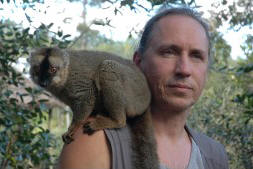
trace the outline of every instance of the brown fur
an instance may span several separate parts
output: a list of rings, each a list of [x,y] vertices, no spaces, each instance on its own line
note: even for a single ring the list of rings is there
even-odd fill
[[[72,142],[72,136],[78,127],[83,126],[85,132],[92,133],[93,131],[108,128],[120,128],[125,126],[127,117],[133,117],[141,114],[148,108],[151,98],[147,83],[144,75],[135,64],[130,61],[105,52],[61,50],[57,48],[43,48],[37,50],[31,54],[31,75],[33,80],[38,84],[38,75],[33,71],[34,67],[39,65],[44,59],[48,59],[49,63],[59,68],[59,69],[52,79],[50,84],[45,88],[66,104],[70,106],[73,112],[73,119],[68,131],[63,137],[65,142]],[[96,120],[87,121],[88,116],[94,116]]]
[[[151,100],[151,95],[144,75],[135,64],[128,60],[123,59],[115,55],[103,52],[85,51],[77,51],[63,50],[55,48],[43,48],[37,50],[31,54],[30,62],[31,66],[30,74],[35,83],[40,84],[39,79],[39,74],[34,70],[40,66],[44,59],[48,59],[49,63],[59,68],[49,84],[45,88],[66,104],[70,106],[73,112],[73,117],[71,125],[67,133],[63,134],[63,139],[66,143],[70,143],[73,139],[71,138],[78,127],[83,126],[85,132],[92,133],[93,131],[108,128],[119,128],[124,127],[128,118],[130,124],[133,146],[133,156],[134,164],[136,169],[158,169],[159,165],[156,150],[156,145],[153,133],[151,115],[148,108]],[[88,116],[93,116],[95,120],[87,121]]]
[[[159,169],[159,163],[155,138],[153,132],[152,119],[150,109],[149,107],[145,113],[139,116],[137,116],[133,118],[128,121],[130,127],[132,138],[132,148],[134,153],[133,154],[133,160],[135,167],[134,169]]]

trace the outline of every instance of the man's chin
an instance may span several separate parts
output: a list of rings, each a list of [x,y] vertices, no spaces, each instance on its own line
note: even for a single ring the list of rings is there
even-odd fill
[[[188,112],[194,103],[195,102],[191,99],[181,98],[173,98],[169,97],[172,99],[167,99],[163,102],[163,106],[167,108],[168,109],[174,110],[176,112]]]

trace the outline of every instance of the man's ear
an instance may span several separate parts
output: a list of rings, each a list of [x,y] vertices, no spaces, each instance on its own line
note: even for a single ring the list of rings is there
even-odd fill
[[[141,54],[137,51],[136,50],[133,56],[133,61],[140,69],[140,65],[142,60]]]

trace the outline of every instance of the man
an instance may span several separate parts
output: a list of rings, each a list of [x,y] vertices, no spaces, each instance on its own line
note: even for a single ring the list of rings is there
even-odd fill
[[[157,152],[161,164],[161,168],[178,169],[228,169],[228,164],[227,157],[223,146],[208,137],[193,131],[186,126],[186,120],[192,106],[196,102],[203,90],[207,76],[208,66],[210,58],[210,41],[207,27],[200,17],[193,11],[187,8],[177,8],[166,10],[156,15],[147,23],[142,36],[138,50],[135,52],[133,60],[139,68],[143,71],[147,78],[152,94],[151,111],[154,129],[155,138],[157,143]],[[111,130],[99,131],[90,136],[83,135],[81,128],[75,136],[75,141],[69,145],[64,147],[60,159],[60,168],[85,168],[89,169],[96,168],[111,168],[115,169],[126,168],[131,168],[128,149],[131,147],[126,139],[122,139],[122,137],[128,137],[128,131],[124,128],[118,131]]]

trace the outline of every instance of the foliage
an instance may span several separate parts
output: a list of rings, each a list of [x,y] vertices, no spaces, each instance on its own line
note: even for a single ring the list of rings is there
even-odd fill
[[[78,37],[74,39],[74,43],[72,44],[72,48],[77,49],[87,49],[94,50],[112,52],[110,53],[119,54],[120,52],[121,57],[127,58],[131,59],[130,58],[134,50],[134,44],[137,40],[130,38],[124,42],[116,41],[114,41],[105,37],[105,36],[100,34],[98,31],[90,29],[85,23],[79,24],[79,25],[77,29],[80,33],[81,35]]]
[[[25,93],[15,93],[21,99],[21,103],[13,94],[13,91],[8,88],[12,85],[19,87],[23,85],[23,79],[22,75],[12,68],[11,64],[16,62],[19,56],[28,54],[29,43],[33,41],[28,34],[29,29],[21,29],[10,22],[2,21],[0,25],[0,33],[1,47],[0,54],[1,68],[0,70],[2,74],[1,81],[0,109],[1,117],[0,122],[1,128],[0,132],[1,138],[1,153],[1,168],[6,168],[7,166],[11,166],[15,168],[28,168],[34,165],[38,165],[42,161],[46,161],[46,163],[50,163],[48,150],[52,145],[50,132],[44,129],[39,126],[44,118],[43,112],[35,103],[33,100],[27,104],[32,108],[23,107],[24,97],[30,95],[33,99],[37,92],[32,89],[27,87]]]
[[[46,100],[39,99],[37,95],[41,94],[41,90],[31,88],[25,84],[23,75],[15,70],[12,65],[16,63],[20,57],[26,57],[31,49],[31,48],[45,46],[54,46],[65,47],[70,43],[66,39],[69,35],[63,35],[61,31],[55,33],[50,31],[50,28],[53,24],[46,25],[42,23],[39,27],[33,30],[31,29],[32,27],[25,28],[10,21],[2,19],[0,23],[0,94],[0,168],[30,168],[32,167],[47,168],[53,165],[55,158],[51,151],[56,145],[54,136],[43,125],[46,119],[46,115],[50,110],[44,104]],[[36,2],[29,2],[24,0],[24,5],[28,3],[31,4]],[[32,24],[32,21],[27,14],[28,21]],[[13,90],[16,89],[24,89],[24,91],[20,90]],[[27,98],[31,100],[26,102]]]
[[[94,1],[89,1],[89,4],[94,6],[98,5],[99,6],[103,3],[107,2],[108,3],[114,4],[116,3],[120,3],[120,8],[122,7],[126,7],[130,8],[130,9],[135,11],[139,8],[142,8],[146,10],[147,11],[148,11],[152,10],[148,8],[143,6],[142,4],[138,3],[138,1],[134,0],[92,0]],[[187,0],[147,0],[147,2],[149,2],[152,8],[153,7],[159,5],[170,5],[168,6],[175,5],[186,5],[190,6],[194,4],[195,4],[195,0],[185,1]]]
[[[252,26],[253,20],[253,14],[252,16],[253,10],[253,2],[250,0],[240,0],[236,1],[220,0],[213,4],[213,6],[217,8],[220,6],[224,7],[223,8],[222,10],[213,11],[213,14],[217,22],[217,26],[220,26],[227,21],[230,25],[231,28],[235,30],[239,30],[241,28],[245,26]]]
[[[208,82],[207,86],[201,98],[197,104],[193,107],[192,113],[189,120],[189,124],[194,128],[205,133],[211,137],[219,141],[225,146],[229,156],[230,168],[235,169],[248,169],[252,168],[252,141],[253,135],[252,106],[251,109],[251,119],[249,119],[249,116],[246,116],[245,111],[249,111],[250,109],[243,104],[238,104],[235,100],[238,96],[242,96],[243,92],[242,86],[238,82],[237,78],[233,72],[222,71],[222,72],[212,70],[209,75]]]
[[[238,128],[238,133],[241,137],[241,141],[240,146],[241,144],[240,151],[242,154],[242,158],[240,158],[242,161],[245,168],[249,169],[253,167],[253,148],[252,150],[253,144],[253,140],[252,142],[253,136],[253,83],[253,37],[252,35],[248,35],[244,45],[241,46],[243,50],[246,57],[246,59],[242,61],[241,62],[239,67],[234,71],[236,75],[241,87],[243,91],[234,98],[234,102],[238,103],[239,105],[243,107],[242,113],[240,119],[242,124],[244,124],[243,131],[242,128]]]
[[[223,68],[229,65],[229,63],[231,60],[230,56],[231,50],[231,48],[223,38],[223,36],[220,32],[214,31],[211,34],[211,44],[213,44],[212,49],[211,55],[212,59],[211,61],[214,63],[216,63],[211,66],[215,69],[218,69]]]

